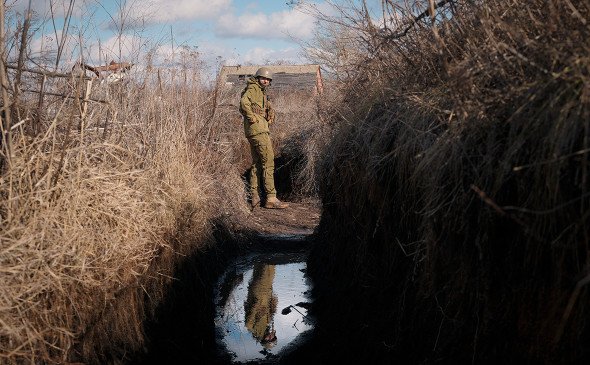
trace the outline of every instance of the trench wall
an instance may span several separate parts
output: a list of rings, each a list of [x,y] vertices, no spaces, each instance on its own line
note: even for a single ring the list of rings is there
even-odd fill
[[[467,6],[450,21],[437,46],[430,31],[418,32],[405,42],[414,44],[412,50],[400,57],[395,46],[387,53],[395,64],[383,66],[384,58],[366,60],[366,66],[382,70],[379,81],[366,72],[354,79],[355,85],[370,85],[364,94],[351,89],[344,100],[354,100],[354,109],[344,101],[338,108],[355,111],[344,120],[335,113],[337,133],[326,149],[320,188],[324,211],[308,267],[315,284],[318,341],[342,361],[404,361],[408,363],[465,362],[582,363],[588,361],[588,268],[590,203],[588,193],[588,150],[590,138],[590,106],[587,96],[588,73],[577,65],[589,56],[587,47],[577,47],[589,31],[565,12],[566,2],[554,2],[554,12],[543,12],[543,2],[534,2],[525,8],[511,1],[491,1],[485,6]]]

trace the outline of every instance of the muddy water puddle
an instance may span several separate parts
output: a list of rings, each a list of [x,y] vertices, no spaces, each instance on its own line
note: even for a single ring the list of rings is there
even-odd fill
[[[310,334],[313,327],[312,321],[307,314],[310,301],[309,293],[311,284],[305,275],[306,267],[306,253],[274,253],[272,254],[258,254],[240,258],[232,263],[221,277],[216,288],[216,314],[215,321],[219,350],[230,354],[234,363],[259,362],[272,362],[282,350],[295,346]]]

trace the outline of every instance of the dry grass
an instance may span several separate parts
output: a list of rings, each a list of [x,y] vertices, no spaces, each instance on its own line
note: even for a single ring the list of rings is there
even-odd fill
[[[309,197],[317,197],[317,188],[314,164],[318,150],[319,137],[326,125],[320,114],[320,103],[326,98],[326,94],[316,95],[308,91],[285,91],[272,94],[274,104],[277,110],[277,119],[271,130],[274,148],[279,159],[276,171],[278,183],[288,190],[287,198],[292,201]]]
[[[589,231],[588,161],[590,108],[587,71],[590,4],[565,1],[533,1],[524,6],[516,1],[500,0],[483,2],[457,1],[441,10],[435,29],[427,17],[401,36],[396,29],[405,29],[404,18],[397,18],[390,30],[377,31],[360,16],[349,29],[360,29],[355,55],[367,53],[359,73],[350,68],[343,102],[334,106],[333,116],[339,128],[322,158],[324,213],[321,232],[327,243],[318,246],[309,265],[327,283],[320,290],[336,293],[345,289],[332,287],[335,282],[347,283],[347,294],[364,298],[355,308],[352,320],[364,329],[351,332],[334,321],[332,329],[349,335],[350,344],[363,341],[370,356],[407,356],[411,362],[449,358],[471,361],[503,360],[554,363],[566,363],[587,358],[584,342],[588,334],[587,316]],[[349,308],[341,308],[336,317],[349,316]],[[329,311],[339,307],[325,298]]]
[[[189,67],[166,74],[154,69],[136,77],[131,83],[120,86],[96,86],[93,95],[108,99],[109,105],[91,104],[86,119],[80,119],[80,105],[70,99],[46,97],[44,114],[38,125],[38,134],[32,136],[28,126],[34,120],[36,99],[22,98],[19,111],[23,119],[31,117],[12,133],[13,151],[11,159],[4,148],[0,193],[1,199],[0,354],[3,363],[61,363],[77,359],[86,363],[118,363],[140,349],[144,340],[142,323],[152,315],[173,275],[175,266],[187,255],[205,247],[210,241],[211,227],[208,221],[230,209],[246,209],[238,173],[231,174],[234,168],[208,128],[212,97],[198,80],[198,70]]]

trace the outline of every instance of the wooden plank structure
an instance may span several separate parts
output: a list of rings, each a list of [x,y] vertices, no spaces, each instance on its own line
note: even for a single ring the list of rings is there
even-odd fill
[[[273,65],[223,66],[220,71],[218,81],[218,87],[223,90],[234,89],[242,90],[248,78],[254,75],[260,67],[267,67],[273,72],[272,89],[277,91],[284,90],[298,90],[309,91],[315,94],[321,94],[323,91],[323,84],[320,66],[316,64],[309,64],[307,65]]]
[[[108,105],[112,109],[114,105],[107,99],[91,98],[91,91],[96,88],[95,80],[100,80],[101,85],[104,81],[108,84],[118,83],[125,78],[125,73],[130,70],[133,64],[126,62],[117,63],[112,60],[109,65],[93,66],[82,63],[75,64],[69,73],[45,70],[41,68],[35,69],[17,64],[6,64],[0,61],[2,65],[0,69],[5,72],[1,76],[6,77],[6,70],[14,71],[20,79],[24,73],[38,75],[39,87],[34,87],[35,78],[31,78],[27,83],[16,82],[20,86],[14,89],[12,103],[7,103],[8,95],[2,96],[3,104],[9,106],[2,106],[3,114],[9,116],[0,125],[2,136],[9,135],[11,130],[23,125],[29,119],[25,118],[13,126],[10,120],[10,114],[4,111],[12,105],[19,105],[19,94],[26,93],[38,94],[37,111],[38,116],[44,113],[44,97],[49,96],[60,97],[66,99],[72,99],[79,103],[79,130],[83,130],[86,122],[89,102],[95,102]],[[52,85],[51,79],[70,79],[69,86],[65,89],[52,90],[48,84]],[[38,133],[39,118],[32,121],[32,133]],[[4,79],[0,82],[4,85],[3,91],[9,90],[8,81]],[[91,71],[94,75],[89,77],[85,71]],[[82,87],[77,87],[77,83],[82,83]],[[115,109],[114,113],[115,117],[117,113]]]

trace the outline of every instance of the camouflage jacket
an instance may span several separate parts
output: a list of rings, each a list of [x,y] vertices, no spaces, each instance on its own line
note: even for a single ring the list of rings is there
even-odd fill
[[[274,111],[267,97],[265,89],[260,85],[256,78],[252,77],[247,81],[247,85],[241,94],[240,105],[240,112],[243,116],[243,124],[246,137],[250,137],[262,133],[269,133],[269,126],[274,120]]]

